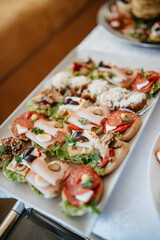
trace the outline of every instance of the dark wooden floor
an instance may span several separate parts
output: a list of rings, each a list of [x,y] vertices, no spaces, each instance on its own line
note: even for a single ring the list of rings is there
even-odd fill
[[[106,1],[103,0],[93,0],[91,4],[84,9],[69,23],[54,36],[47,41],[43,46],[36,51],[25,61],[19,66],[9,75],[2,80],[0,84],[1,107],[0,122],[1,124],[20,103],[35,87],[53,68],[57,65],[60,60],[83,40],[96,25],[96,18],[99,7]]]

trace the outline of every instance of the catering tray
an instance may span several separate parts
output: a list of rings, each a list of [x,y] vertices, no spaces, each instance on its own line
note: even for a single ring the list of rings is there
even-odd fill
[[[103,6],[99,9],[97,17],[97,22],[103,26],[112,36],[118,39],[123,42],[140,46],[145,47],[156,48],[160,48],[160,43],[150,42],[142,42],[138,39],[136,39],[126,36],[123,34],[113,29],[106,20],[105,17],[104,18],[106,8],[108,8],[112,5],[111,4],[115,2],[117,0],[112,0],[102,5]]]
[[[98,216],[96,215],[91,215],[87,214],[81,217],[74,217],[68,218],[63,214],[58,206],[60,202],[60,197],[53,199],[46,199],[42,197],[37,195],[29,188],[27,184],[15,183],[9,181],[3,174],[0,170],[0,188],[5,191],[9,193],[14,197],[25,203],[31,207],[62,225],[68,229],[78,234],[83,237],[89,236],[92,230],[93,225]],[[65,70],[71,63],[77,59],[84,58],[89,56],[97,62],[101,60],[105,62],[112,62],[116,64],[121,67],[128,67],[126,66],[144,68],[144,70],[160,70],[159,63],[153,60],[140,57],[136,58],[128,57],[120,55],[109,54],[105,54],[101,52],[98,52],[83,50],[76,48],[64,58],[61,62],[31,93],[19,106],[9,117],[6,121],[2,124],[0,132],[0,136],[9,136],[10,132],[9,127],[14,119],[27,110],[26,105],[27,101],[33,96],[49,85],[50,79],[52,75],[59,71]],[[109,198],[113,190],[115,185],[128,161],[132,152],[137,144],[138,140],[144,129],[147,122],[151,116],[153,110],[159,98],[159,94],[156,95],[155,101],[151,108],[145,113],[141,117],[143,123],[139,131],[135,137],[130,141],[131,145],[130,151],[126,158],[120,166],[111,174],[109,176],[103,177],[104,186],[104,190],[102,198],[98,207],[102,210],[104,206]]]

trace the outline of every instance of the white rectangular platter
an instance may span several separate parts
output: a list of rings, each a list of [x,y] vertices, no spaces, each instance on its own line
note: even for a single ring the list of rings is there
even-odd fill
[[[53,199],[49,200],[37,195],[29,188],[27,184],[18,183],[18,184],[13,183],[6,178],[0,170],[0,188],[5,191],[9,193],[14,197],[18,199],[45,215],[67,228],[76,233],[86,238],[91,233],[93,225],[97,217],[96,215],[87,215],[80,217],[68,218],[63,214],[58,206],[60,202],[60,197]],[[142,67],[146,70],[156,70],[160,71],[159,63],[152,60],[141,57],[135,59],[130,56],[124,56],[109,54],[105,54],[100,52],[88,51],[87,50],[83,51],[76,48],[45,78],[19,106],[2,125],[0,132],[0,137],[5,136],[9,136],[10,132],[8,127],[13,123],[11,122],[21,114],[27,110],[26,105],[27,102],[30,98],[43,89],[49,86],[50,79],[52,75],[59,71],[66,70],[69,65],[74,61],[81,58],[85,58],[89,56],[98,63],[101,59],[105,62],[112,62],[117,65],[121,67],[128,67],[126,66],[142,68]],[[102,210],[110,196],[118,179],[122,173],[123,170],[130,158],[131,153],[133,152],[134,148],[137,144],[139,138],[149,118],[152,118],[152,112],[159,98],[159,93],[155,98],[155,102],[153,105],[141,118],[143,122],[142,126],[137,134],[131,142],[130,140],[131,146],[130,152],[124,161],[117,170],[110,175],[103,178],[104,186],[104,190],[103,195],[101,201],[99,205],[100,209]]]

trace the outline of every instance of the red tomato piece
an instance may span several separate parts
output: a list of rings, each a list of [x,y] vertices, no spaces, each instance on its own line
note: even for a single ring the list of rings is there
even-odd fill
[[[109,157],[102,158],[100,162],[99,161],[99,166],[102,168],[103,167],[109,162],[109,158],[113,157],[114,155],[114,148],[111,146],[109,150]]]
[[[70,123],[69,122],[69,127],[73,130],[82,130],[82,129]]]
[[[73,72],[79,71],[82,66],[82,65],[76,62],[73,63],[73,69],[72,67]]]
[[[148,71],[146,72],[140,73],[138,74],[136,79],[133,81],[132,85],[132,89],[136,91],[146,93],[150,91],[152,87],[154,82],[158,81],[160,77],[160,74],[158,72],[152,71]],[[138,89],[137,85],[140,84],[142,84],[148,81],[149,81],[149,84],[140,89]]]

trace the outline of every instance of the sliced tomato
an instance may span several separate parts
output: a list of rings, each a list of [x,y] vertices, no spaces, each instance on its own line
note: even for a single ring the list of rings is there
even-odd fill
[[[102,158],[100,162],[99,161],[99,166],[102,168],[103,167],[109,162],[109,158],[113,157],[114,155],[114,148],[111,146],[109,150],[109,157]]]
[[[82,130],[82,129],[70,123],[69,124],[69,128],[71,128],[73,130]]]
[[[73,65],[72,71],[74,72],[79,71],[82,66],[82,65],[76,62],[74,62]]]
[[[133,81],[132,85],[132,89],[136,91],[146,93],[150,91],[152,87],[154,82],[158,81],[160,77],[160,74],[158,72],[152,71],[146,71],[148,72],[140,73],[138,74],[136,79]],[[149,81],[149,84],[140,89],[137,88],[138,83],[139,84],[142,84],[148,81]]]
[[[132,123],[128,123],[130,124],[126,124],[118,127],[114,130],[107,133],[109,133],[113,132],[118,133],[122,133],[126,131],[128,127],[130,127]]]

